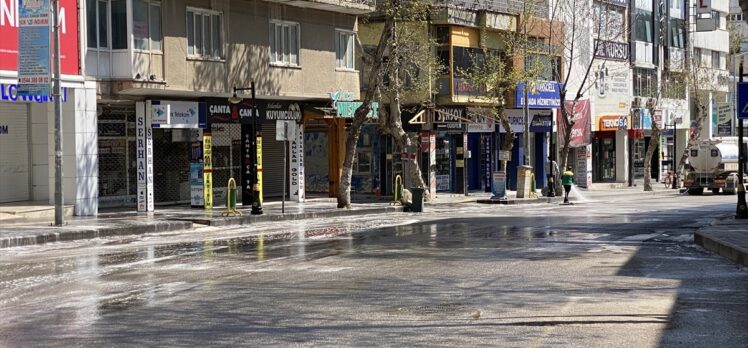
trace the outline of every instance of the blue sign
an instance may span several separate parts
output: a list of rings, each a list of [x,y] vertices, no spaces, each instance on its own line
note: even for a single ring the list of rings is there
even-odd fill
[[[738,85],[738,96],[737,115],[738,119],[748,119],[748,82],[739,82]]]
[[[534,115],[531,122],[530,127],[530,132],[538,132],[543,133],[550,132],[552,128],[552,117],[550,113],[546,115]]]
[[[528,92],[528,104],[529,108],[544,109],[553,109],[560,108],[561,104],[560,99],[561,84],[553,81],[536,81],[531,83]],[[524,99],[523,95],[524,91],[524,83],[520,82],[517,86],[516,91],[515,105],[519,108],[524,106]]]
[[[14,84],[0,84],[0,101],[7,102],[34,102],[39,103],[54,102],[54,97],[46,95],[34,95],[36,96],[20,95],[19,92],[19,86]],[[61,102],[65,103],[67,101],[68,87],[62,87],[62,88]]]
[[[49,95],[50,85],[50,64],[51,60],[50,47],[51,29],[50,0],[20,0],[18,11],[19,26],[18,35],[18,75],[19,87],[18,94],[25,96],[38,96]]]

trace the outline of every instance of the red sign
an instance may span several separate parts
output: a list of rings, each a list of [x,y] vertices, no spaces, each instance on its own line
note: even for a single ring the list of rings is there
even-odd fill
[[[586,99],[584,100],[578,100],[575,106],[573,101],[565,101],[564,106],[571,115],[571,121],[574,122],[570,136],[569,147],[576,147],[585,146],[591,143],[591,118],[590,101]],[[563,119],[564,115],[559,110],[558,115],[558,130],[560,144],[563,145],[566,141],[564,137],[566,124]],[[573,113],[572,111],[572,107],[574,107]]]
[[[79,58],[77,0],[60,0],[60,23],[61,35],[60,39],[61,57],[61,73],[69,75],[79,75]],[[18,71],[18,42],[19,0],[0,0],[0,70]]]

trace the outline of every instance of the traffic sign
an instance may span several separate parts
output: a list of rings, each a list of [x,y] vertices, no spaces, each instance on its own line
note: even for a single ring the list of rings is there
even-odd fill
[[[748,119],[748,82],[739,82],[738,85],[738,100],[737,111],[738,111],[737,115],[738,119]]]

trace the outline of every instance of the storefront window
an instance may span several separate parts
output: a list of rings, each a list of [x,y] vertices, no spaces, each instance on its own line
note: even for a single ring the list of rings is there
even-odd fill
[[[612,137],[607,136],[604,138],[595,138],[593,142],[593,160],[594,174],[593,180],[600,182],[611,182],[616,180],[616,159],[615,134],[614,132]]]
[[[451,191],[451,165],[452,161],[451,152],[450,134],[445,132],[438,132],[436,142],[436,177],[437,191]]]

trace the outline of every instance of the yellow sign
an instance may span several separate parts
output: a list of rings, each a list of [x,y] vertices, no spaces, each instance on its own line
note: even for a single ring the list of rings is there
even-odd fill
[[[212,184],[212,139],[211,135],[207,134],[203,136],[203,156],[204,196],[204,209],[212,209],[213,205]]]
[[[258,195],[257,201],[262,205],[263,197],[263,186],[262,163],[262,139],[261,135],[256,137],[257,159],[257,179],[256,183],[257,187]]]
[[[460,168],[464,167],[464,160],[458,160],[454,161],[456,162],[456,167]]]

